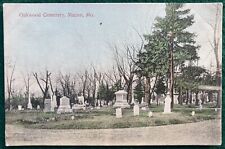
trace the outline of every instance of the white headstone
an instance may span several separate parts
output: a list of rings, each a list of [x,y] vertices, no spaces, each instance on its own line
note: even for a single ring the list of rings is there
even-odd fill
[[[142,97],[141,104],[145,103],[144,102],[144,97]]]
[[[215,110],[216,113],[218,111],[216,107]]]
[[[108,106],[112,106],[113,102],[112,104],[112,101],[109,101],[108,104]]]
[[[139,105],[134,105],[133,109],[134,115],[135,116],[139,115]]]
[[[143,107],[140,109],[146,111],[148,108],[147,109],[148,105],[144,100],[144,97],[142,97],[141,105],[139,106]]]
[[[76,118],[73,116],[71,116],[71,120],[74,120]]]
[[[147,107],[142,107],[141,110],[146,111],[147,109]]]
[[[153,112],[151,110],[148,114],[149,117],[153,117]]]
[[[102,107],[98,106],[97,107],[96,109],[100,109]]]
[[[78,101],[79,103],[84,105],[85,104],[84,100],[84,96],[78,96]]]
[[[123,90],[120,90],[115,93],[116,97],[116,101],[114,105],[113,106],[113,107],[120,108],[130,108],[130,106],[127,102],[127,92]]]
[[[56,106],[57,108],[56,96],[54,95],[52,96],[50,97],[52,97],[51,102],[51,110],[53,113]]]
[[[176,93],[174,96],[174,104],[178,104],[178,95]]]
[[[135,103],[134,94],[132,94],[132,99],[131,104],[134,104]]]
[[[51,112],[51,99],[45,99],[44,104],[44,112]]]
[[[21,111],[22,109],[22,105],[18,105],[18,110]]]
[[[60,105],[57,111],[58,114],[65,113],[72,113],[72,110],[70,106],[70,99],[65,96],[64,95],[61,99],[60,97]]]
[[[199,100],[199,109],[202,110],[202,100]]]
[[[116,108],[116,118],[122,118],[122,109],[120,108]]]
[[[171,113],[171,98],[169,94],[168,93],[165,99],[164,112],[162,113],[168,114],[166,113]]]
[[[194,116],[195,115],[195,111],[192,111],[191,115]]]
[[[27,107],[28,109],[32,109],[32,106],[30,97],[30,93],[28,93],[28,103]]]
[[[74,104],[72,107],[73,110],[82,110],[85,106],[86,105]]]
[[[40,105],[37,105],[37,110],[41,109],[40,108]]]

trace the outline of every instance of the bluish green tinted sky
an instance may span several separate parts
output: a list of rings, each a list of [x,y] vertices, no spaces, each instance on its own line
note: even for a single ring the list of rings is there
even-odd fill
[[[141,43],[136,30],[142,34],[150,32],[151,26],[154,19],[157,15],[163,15],[164,5],[120,5],[116,4],[112,5],[100,4],[95,5],[91,4],[67,4],[61,5],[53,4],[39,4],[37,5],[6,5],[4,10],[5,18],[5,56],[12,58],[23,70],[23,67],[28,67],[34,69],[39,69],[45,67],[55,70],[59,69],[67,71],[71,71],[73,69],[81,69],[91,63],[104,67],[112,63],[112,52],[109,47],[109,45],[120,45],[128,43]],[[73,18],[69,17],[61,18],[52,18],[54,17],[45,18],[29,17],[23,18],[19,16],[20,12],[35,13],[60,13],[67,14],[68,12],[75,13],[81,13],[85,14],[89,12],[95,15],[91,18]]]
[[[137,33],[144,34],[150,33],[152,25],[156,16],[165,16],[164,12],[165,4],[4,4],[4,36],[5,60],[16,62],[16,73],[26,72],[41,71],[47,68],[54,72],[60,71],[71,72],[81,71],[92,64],[102,70],[109,69],[113,62],[112,50],[110,50],[109,45],[117,45],[121,46],[125,44],[140,44],[140,39]],[[214,4],[187,4],[185,8],[191,8],[191,13],[195,15],[195,24],[189,30],[197,34],[197,42],[201,47],[198,53],[200,57],[199,65],[211,69],[210,65],[215,66],[215,58],[211,47],[209,41],[213,39],[213,30],[209,24],[214,22],[216,11]],[[67,13],[90,13],[94,15],[93,17],[76,18],[66,17],[62,18],[52,17],[20,17],[20,13],[27,13],[31,14],[42,13],[61,13],[67,15]]]

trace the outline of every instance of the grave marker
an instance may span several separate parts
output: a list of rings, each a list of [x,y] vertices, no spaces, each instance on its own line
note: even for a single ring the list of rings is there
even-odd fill
[[[116,108],[116,118],[122,118],[122,109],[120,108]]]

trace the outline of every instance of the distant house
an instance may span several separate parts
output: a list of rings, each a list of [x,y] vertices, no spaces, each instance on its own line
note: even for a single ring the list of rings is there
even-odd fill
[[[209,92],[209,90],[213,91],[217,91],[222,90],[222,87],[218,86],[202,85],[200,85],[199,84],[198,89],[203,90],[208,90]]]

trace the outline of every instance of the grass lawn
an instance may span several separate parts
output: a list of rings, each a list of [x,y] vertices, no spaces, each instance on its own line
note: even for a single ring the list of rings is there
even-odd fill
[[[6,124],[16,124],[21,125],[27,128],[32,128],[55,129],[89,129],[112,128],[122,128],[139,127],[156,126],[174,124],[188,123],[219,118],[219,112],[217,112],[212,108],[208,108],[200,110],[193,107],[189,107],[185,105],[183,106],[179,105],[175,105],[174,109],[173,109],[171,114],[163,114],[163,105],[157,106],[152,104],[150,108],[153,113],[153,117],[149,118],[148,116],[148,112],[140,110],[140,116],[133,116],[133,109],[123,109],[123,118],[116,118],[115,113],[115,109],[111,108],[112,107],[90,110],[92,111],[81,111],[76,113],[68,114],[61,114],[61,115],[53,113],[46,113],[34,111],[16,111],[6,112]],[[195,116],[191,116],[191,111],[195,111]],[[71,120],[71,118],[73,115],[75,119]]]

